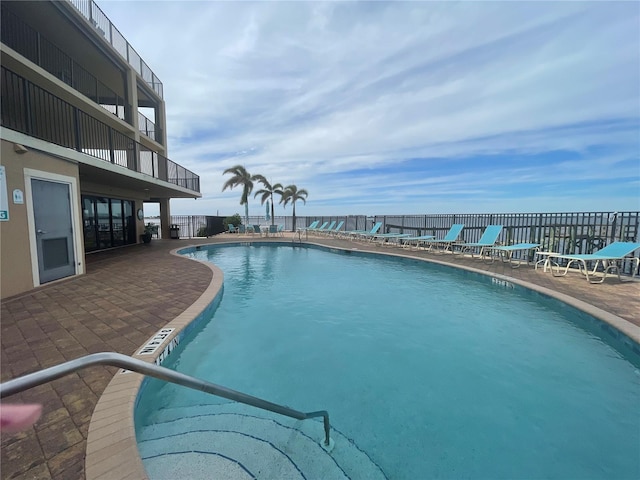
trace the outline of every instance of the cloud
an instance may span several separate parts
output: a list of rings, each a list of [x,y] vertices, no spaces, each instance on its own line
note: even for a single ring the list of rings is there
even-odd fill
[[[235,212],[239,207],[236,192],[221,193],[222,170],[237,163],[280,183],[295,183],[311,192],[304,211],[320,214],[359,212],[373,214],[391,210],[427,214],[437,205],[459,211],[492,206],[498,211],[515,208],[529,211],[556,204],[568,210],[637,209],[640,164],[640,5],[626,2],[167,2],[105,2],[101,7],[164,83],[170,158],[200,175],[204,199],[197,202],[172,201],[174,213]],[[425,198],[418,190],[427,186],[437,195],[447,196],[447,202],[410,201]],[[508,185],[506,196],[493,194]],[[592,182],[603,177],[602,186]]]

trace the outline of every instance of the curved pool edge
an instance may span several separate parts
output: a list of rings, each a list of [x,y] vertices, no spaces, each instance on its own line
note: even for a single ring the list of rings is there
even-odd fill
[[[113,377],[98,400],[89,424],[85,457],[85,475],[87,480],[112,480],[129,478],[142,479],[148,478],[138,451],[134,423],[134,410],[144,375],[131,372],[124,373],[121,369]],[[171,254],[189,261],[195,261],[205,265],[212,270],[213,275],[210,284],[195,302],[162,328],[174,328],[170,335],[165,338],[154,354],[146,355],[133,354],[133,358],[153,363],[162,355],[164,350],[213,304],[222,291],[223,281],[223,272],[212,263],[183,256],[176,252],[191,246],[183,246],[170,251]],[[141,345],[135,351],[139,352],[145,345]]]
[[[119,372],[113,378],[98,401],[90,422],[85,461],[85,472],[87,480],[112,480],[129,478],[148,479],[137,446],[134,422],[134,410],[140,391],[144,376],[136,373],[123,374]],[[627,320],[574,297],[513,277],[440,260],[416,256],[408,252],[396,253],[360,248],[347,248],[306,241],[302,244],[318,247],[324,250],[334,250],[412,259],[460,269],[515,284],[558,300],[573,307],[606,323],[640,345],[640,328]],[[162,328],[176,328],[164,341],[156,354],[142,357],[135,355],[131,356],[152,363],[160,356],[163,347],[168,344],[207,310],[221,293],[223,284],[223,272],[216,266],[209,262],[187,257],[177,252],[182,250],[210,246],[226,246],[253,243],[261,243],[267,245],[280,244],[291,247],[291,242],[284,241],[270,242],[234,239],[229,241],[188,245],[171,250],[170,254],[207,265],[213,272],[211,283],[199,298],[181,314]]]

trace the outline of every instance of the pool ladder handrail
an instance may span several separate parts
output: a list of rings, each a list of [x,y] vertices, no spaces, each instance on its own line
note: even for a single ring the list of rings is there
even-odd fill
[[[324,446],[330,449],[330,425],[328,412],[324,410],[305,413],[237,391],[192,377],[163,367],[114,352],[103,352],[88,355],[19,377],[0,384],[0,399],[46,383],[88,367],[100,365],[106,365],[118,367],[152,377],[161,380],[204,392],[299,420],[304,420],[319,417],[323,417],[325,435]]]

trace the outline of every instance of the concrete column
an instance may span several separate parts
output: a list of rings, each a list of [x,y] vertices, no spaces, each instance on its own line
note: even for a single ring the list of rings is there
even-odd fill
[[[162,154],[166,157],[168,157],[167,139],[166,118],[166,112],[164,99],[158,103],[156,110],[156,119],[155,117],[156,124],[161,130],[162,136],[161,134],[160,142],[164,148],[158,152]]]
[[[126,121],[132,125],[136,134],[136,140],[139,141],[138,105],[137,80],[137,74],[133,68],[130,66],[126,73],[126,98],[127,108],[125,117]]]
[[[160,199],[159,202],[160,210],[161,232],[161,238],[166,239],[170,238],[169,227],[171,223],[170,202],[170,198],[165,199]]]
[[[137,107],[138,101],[136,71],[130,66],[126,73],[126,96],[125,100],[126,106],[125,119],[133,128],[133,134],[132,139],[136,142],[140,142],[140,136],[138,118],[138,111]],[[127,168],[134,171],[140,171],[138,160],[139,153],[132,142],[127,151]]]

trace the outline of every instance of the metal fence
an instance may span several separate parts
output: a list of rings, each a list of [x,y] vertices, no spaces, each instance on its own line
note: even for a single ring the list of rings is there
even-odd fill
[[[200,191],[199,177],[194,173],[130,138],[90,115],[4,67],[1,67],[1,92],[0,105],[2,126],[100,159],[153,177],[196,192]]]
[[[190,238],[207,237],[221,233],[225,231],[223,224],[224,217],[199,215],[173,215],[171,218],[171,226],[177,227],[177,235],[181,238]],[[149,217],[145,219],[145,224],[152,224],[160,227],[161,223],[159,217]],[[161,229],[157,228],[157,237],[162,238]]]
[[[506,245],[521,243],[539,243],[542,250],[570,254],[582,254],[593,253],[610,243],[617,241],[640,243],[640,211],[626,212],[596,212],[467,214],[395,215],[365,216],[296,216],[296,229],[307,226],[317,219],[321,222],[344,221],[343,230],[371,230],[377,221],[382,223],[380,233],[406,233],[414,235],[433,235],[437,238],[442,238],[453,224],[458,223],[465,225],[459,240],[466,243],[478,241],[487,225],[496,224],[504,226],[497,242]],[[293,230],[293,220],[291,216],[275,216],[274,224],[285,226],[285,230]],[[259,224],[272,223],[262,216],[249,216],[249,224]],[[514,252],[514,259],[523,259],[532,252]],[[631,262],[624,262],[624,273],[631,274]],[[640,256],[640,252],[636,251],[635,256]]]
[[[22,55],[119,118],[125,121],[125,103],[124,98],[117,94],[80,65],[54,44],[28,25],[3,5],[1,11],[1,38],[3,43]]]

